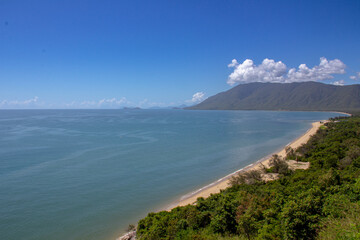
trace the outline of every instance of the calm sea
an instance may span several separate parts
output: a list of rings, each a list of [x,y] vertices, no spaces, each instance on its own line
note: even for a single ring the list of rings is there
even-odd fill
[[[212,182],[265,156],[284,146],[307,130],[313,121],[341,115],[337,113],[315,112],[232,111],[137,110],[1,110],[0,115],[0,239],[24,239],[35,240],[62,239],[114,239],[123,233],[128,224],[136,224],[137,220],[149,212],[165,207],[186,194]]]

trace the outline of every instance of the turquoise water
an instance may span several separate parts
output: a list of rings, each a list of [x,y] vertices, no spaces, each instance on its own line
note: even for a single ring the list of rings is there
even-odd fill
[[[284,146],[307,130],[313,121],[341,115],[337,113],[315,112],[228,111],[139,110],[1,110],[0,115],[0,229],[1,239],[27,239],[31,240],[64,239],[113,239],[123,233],[128,224],[135,224],[138,219],[179,199],[186,194],[212,182],[265,156]]]

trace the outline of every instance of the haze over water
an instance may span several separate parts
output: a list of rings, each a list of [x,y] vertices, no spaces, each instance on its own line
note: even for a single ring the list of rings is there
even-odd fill
[[[279,149],[305,132],[310,126],[311,122],[341,115],[337,113],[315,112],[232,111],[133,110],[1,110],[0,115],[0,231],[2,239],[27,239],[31,240],[60,239],[113,239],[123,233],[128,224],[135,224],[138,219],[145,216],[149,212],[165,207],[188,193],[206,185]]]

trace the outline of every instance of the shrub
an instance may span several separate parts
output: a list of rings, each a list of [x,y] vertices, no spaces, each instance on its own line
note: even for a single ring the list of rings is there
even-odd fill
[[[251,171],[243,172],[231,177],[230,182],[230,183],[233,187],[235,185],[246,184],[254,184],[262,181],[262,177],[261,176],[262,172],[259,170],[249,170]]]
[[[270,168],[270,171],[274,173],[278,173],[284,175],[288,175],[292,172],[291,171],[286,161],[281,158],[281,157],[276,154],[274,154],[270,160],[269,164]]]

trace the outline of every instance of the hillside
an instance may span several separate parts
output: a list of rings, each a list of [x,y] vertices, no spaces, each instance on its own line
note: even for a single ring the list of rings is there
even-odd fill
[[[138,239],[197,239],[202,240],[221,239],[225,240],[266,239],[318,239],[322,240],[343,239],[360,239],[360,118],[351,117],[338,119],[325,124],[309,141],[294,152],[289,150],[287,158],[310,163],[310,169],[291,171],[285,168],[283,163],[265,171],[276,172],[281,176],[278,180],[267,182],[262,181],[256,174],[240,175],[232,180],[232,186],[206,199],[198,198],[196,204],[172,209],[171,212],[164,211],[156,213],[149,213],[147,217],[139,221],[137,229]]]
[[[282,110],[305,111],[356,111],[360,110],[360,85],[337,86],[315,82],[302,82],[300,83],[258,83],[240,84],[227,91],[219,93],[194,106],[185,108],[195,110]]]

